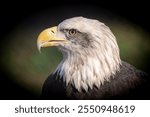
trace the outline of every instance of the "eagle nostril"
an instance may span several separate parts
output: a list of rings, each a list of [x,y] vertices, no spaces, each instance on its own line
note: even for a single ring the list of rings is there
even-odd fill
[[[52,30],[51,31],[54,35],[54,31]]]

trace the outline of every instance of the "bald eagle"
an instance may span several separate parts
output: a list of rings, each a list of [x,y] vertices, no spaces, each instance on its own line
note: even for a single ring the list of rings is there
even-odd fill
[[[147,75],[143,72],[137,69],[133,66],[121,60],[119,53],[119,48],[115,37],[109,28],[103,23],[99,21],[94,19],[90,19],[82,17],[72,17],[74,18],[67,19],[62,22],[57,26],[52,27],[47,29],[40,33],[37,42],[39,51],[41,47],[57,46],[63,55],[63,59],[60,63],[56,69],[47,79],[43,85],[42,94],[42,99],[141,99],[146,96],[144,92],[147,85]]]

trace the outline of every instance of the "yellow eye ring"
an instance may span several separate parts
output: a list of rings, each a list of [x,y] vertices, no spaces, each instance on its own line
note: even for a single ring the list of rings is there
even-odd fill
[[[67,32],[70,33],[68,34],[72,36],[76,34],[76,30],[75,29],[71,29]]]

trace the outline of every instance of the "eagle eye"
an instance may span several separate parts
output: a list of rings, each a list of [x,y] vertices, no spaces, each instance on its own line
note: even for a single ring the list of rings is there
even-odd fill
[[[74,29],[70,29],[68,32],[70,36],[74,36],[75,35],[77,31]]]

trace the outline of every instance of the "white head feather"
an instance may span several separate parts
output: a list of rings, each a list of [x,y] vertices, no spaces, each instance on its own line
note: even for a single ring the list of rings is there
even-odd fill
[[[74,85],[77,90],[79,91],[83,90],[88,91],[88,88],[93,88],[93,86],[95,86],[99,89],[102,84],[103,86],[104,81],[109,81],[112,75],[113,76],[118,70],[119,72],[119,67],[121,63],[119,52],[119,49],[115,37],[108,27],[104,24],[100,22],[97,20],[89,19],[82,17],[73,17],[75,18],[68,19],[59,24],[58,29],[58,31],[62,29],[76,29],[82,33],[86,33],[90,42],[90,44],[85,47],[83,47],[76,45],[63,45],[59,47],[63,54],[63,59],[59,65],[58,66],[55,72],[57,72],[60,76],[64,78],[64,80],[66,83],[66,85],[70,84]]]

